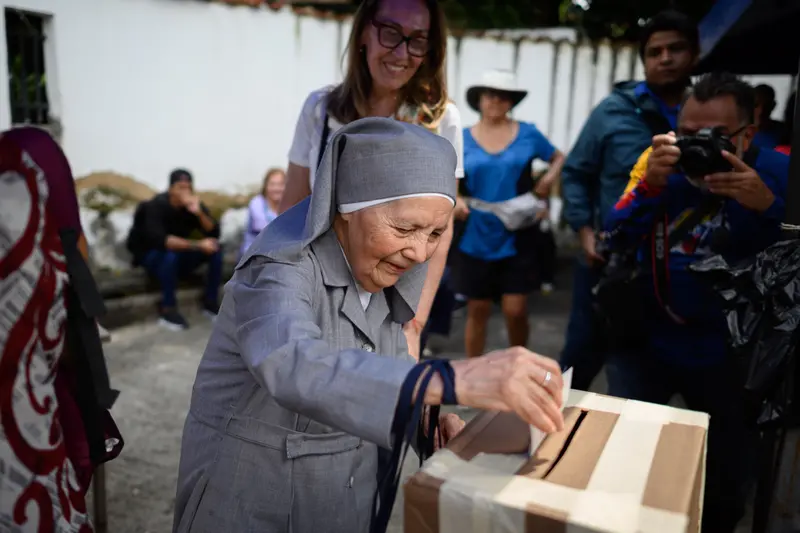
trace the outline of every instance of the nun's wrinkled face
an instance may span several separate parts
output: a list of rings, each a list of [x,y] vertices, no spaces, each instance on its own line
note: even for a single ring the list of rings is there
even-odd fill
[[[375,292],[394,285],[403,274],[415,265],[425,262],[433,255],[448,224],[454,203],[444,197],[417,197],[401,199],[352,213],[338,215],[335,225],[336,232],[356,281],[367,291]]]

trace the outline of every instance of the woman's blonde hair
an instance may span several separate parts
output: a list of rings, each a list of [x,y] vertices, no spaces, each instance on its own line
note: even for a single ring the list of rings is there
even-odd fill
[[[401,91],[401,104],[405,104],[418,111],[418,116],[412,118],[420,125],[433,129],[437,127],[445,111],[448,99],[445,83],[445,61],[447,42],[447,28],[444,14],[437,0],[423,0],[430,14],[430,27],[428,33],[430,48],[418,70]],[[344,81],[333,89],[327,99],[327,112],[340,123],[348,123],[369,115],[368,97],[372,86],[372,81],[365,55],[360,44],[361,37],[367,25],[371,24],[377,12],[380,2],[385,0],[364,0],[355,14],[345,56],[348,64]]]

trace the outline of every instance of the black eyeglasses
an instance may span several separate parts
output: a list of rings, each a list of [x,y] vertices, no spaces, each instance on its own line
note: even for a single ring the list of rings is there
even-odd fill
[[[424,58],[429,50],[429,42],[427,37],[416,35],[407,36],[403,34],[401,30],[394,26],[383,23],[373,20],[372,23],[378,31],[378,40],[380,45],[388,49],[393,50],[405,43],[407,44],[407,50],[409,55],[420,58]]]

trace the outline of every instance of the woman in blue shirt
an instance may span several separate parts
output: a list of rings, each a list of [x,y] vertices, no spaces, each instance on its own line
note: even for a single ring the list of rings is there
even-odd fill
[[[541,198],[547,198],[563,164],[564,157],[533,124],[513,120],[508,114],[528,93],[516,87],[513,73],[492,70],[484,75],[481,84],[469,88],[466,95],[468,104],[481,115],[478,123],[464,130],[464,177],[460,185],[463,196],[489,202],[502,202],[532,191]],[[473,209],[463,215],[464,226],[459,245],[453,274],[456,291],[468,298],[465,346],[467,357],[477,357],[484,353],[487,324],[494,301],[500,301],[507,326],[510,346],[526,346],[528,338],[527,297],[535,287],[535,253],[538,230],[537,226],[517,231],[509,231],[497,216],[489,212]],[[533,185],[532,164],[537,158],[550,163],[549,170]]]

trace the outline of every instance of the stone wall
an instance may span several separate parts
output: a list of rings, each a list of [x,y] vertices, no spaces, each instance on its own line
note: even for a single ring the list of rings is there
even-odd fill
[[[134,211],[139,202],[150,199],[158,192],[132,177],[112,172],[98,172],[76,180],[82,225],[88,242],[92,266],[95,271],[120,276],[131,271],[131,258],[125,246],[126,239],[133,222]],[[247,219],[247,204],[260,186],[253,184],[251,193],[230,195],[214,191],[199,191],[198,195],[221,225],[221,240],[227,262],[236,263]],[[556,197],[551,200],[551,220],[555,229],[556,238],[559,248],[569,248],[575,246],[573,233],[560,225],[561,199]]]
[[[158,192],[131,177],[112,172],[100,172],[76,179],[76,185],[80,206],[81,221],[89,247],[91,264],[96,271],[120,274],[130,271],[130,255],[126,249],[125,242],[133,221],[134,211],[139,202],[152,198]],[[235,261],[241,243],[247,216],[247,205],[255,190],[250,194],[229,195],[213,191],[199,191],[198,195],[221,224],[221,242],[228,261]]]

